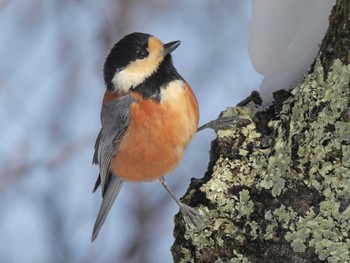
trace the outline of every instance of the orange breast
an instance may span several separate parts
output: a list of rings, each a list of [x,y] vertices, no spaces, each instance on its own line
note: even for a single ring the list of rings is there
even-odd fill
[[[162,99],[160,103],[150,99],[142,99],[139,94],[133,93],[138,102],[133,103],[131,107],[131,120],[130,125],[120,144],[116,158],[111,163],[111,169],[114,173],[128,181],[144,181],[156,179],[170,172],[177,167],[183,155],[184,150],[195,133],[197,128],[199,115],[197,101],[190,88],[187,84],[177,81],[170,85],[161,96]]]

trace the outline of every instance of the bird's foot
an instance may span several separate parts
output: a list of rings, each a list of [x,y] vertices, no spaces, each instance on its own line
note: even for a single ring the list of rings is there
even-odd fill
[[[180,204],[180,209],[181,213],[189,219],[190,223],[197,227],[198,227],[205,222],[205,216],[196,211],[195,209],[183,203]]]
[[[220,129],[225,129],[227,128],[235,122],[239,121],[241,118],[238,116],[223,116],[218,118],[203,125],[197,129],[197,133],[198,132],[207,128],[213,129],[216,131]]]

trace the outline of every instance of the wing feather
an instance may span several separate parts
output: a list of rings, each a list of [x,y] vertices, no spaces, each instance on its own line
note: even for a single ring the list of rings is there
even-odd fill
[[[101,120],[102,128],[96,140],[95,146],[95,150],[93,158],[93,164],[99,164],[99,175],[95,184],[93,192],[101,185],[103,198],[93,231],[92,237],[92,241],[94,241],[110,210],[123,184],[123,179],[112,173],[109,168],[112,160],[118,153],[118,145],[129,125],[130,121],[130,105],[134,102],[134,98],[130,95],[126,95],[102,105]]]

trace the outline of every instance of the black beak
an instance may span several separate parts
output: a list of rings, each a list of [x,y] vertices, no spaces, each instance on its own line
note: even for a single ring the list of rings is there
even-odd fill
[[[181,43],[181,41],[174,41],[170,42],[166,44],[164,44],[163,56],[164,55],[165,57],[168,53],[169,54],[177,48]]]

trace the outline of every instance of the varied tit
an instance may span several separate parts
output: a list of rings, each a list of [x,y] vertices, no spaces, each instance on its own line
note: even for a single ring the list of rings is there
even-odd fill
[[[151,35],[142,33],[133,33],[126,36],[115,44],[107,57],[104,67],[104,78],[107,89],[102,102],[101,121],[102,126],[96,141],[93,163],[99,165],[99,175],[95,185],[94,191],[101,185],[103,199],[92,234],[92,241],[97,237],[98,233],[124,182],[141,182],[159,180],[175,200],[183,213],[193,220],[200,218],[199,214],[192,208],[179,201],[174,195],[165,182],[164,176],[172,171],[179,165],[185,149],[197,130],[199,118],[199,112],[196,97],[188,84],[177,71],[173,65],[170,53],[180,45],[180,40],[164,44],[157,38]]]

